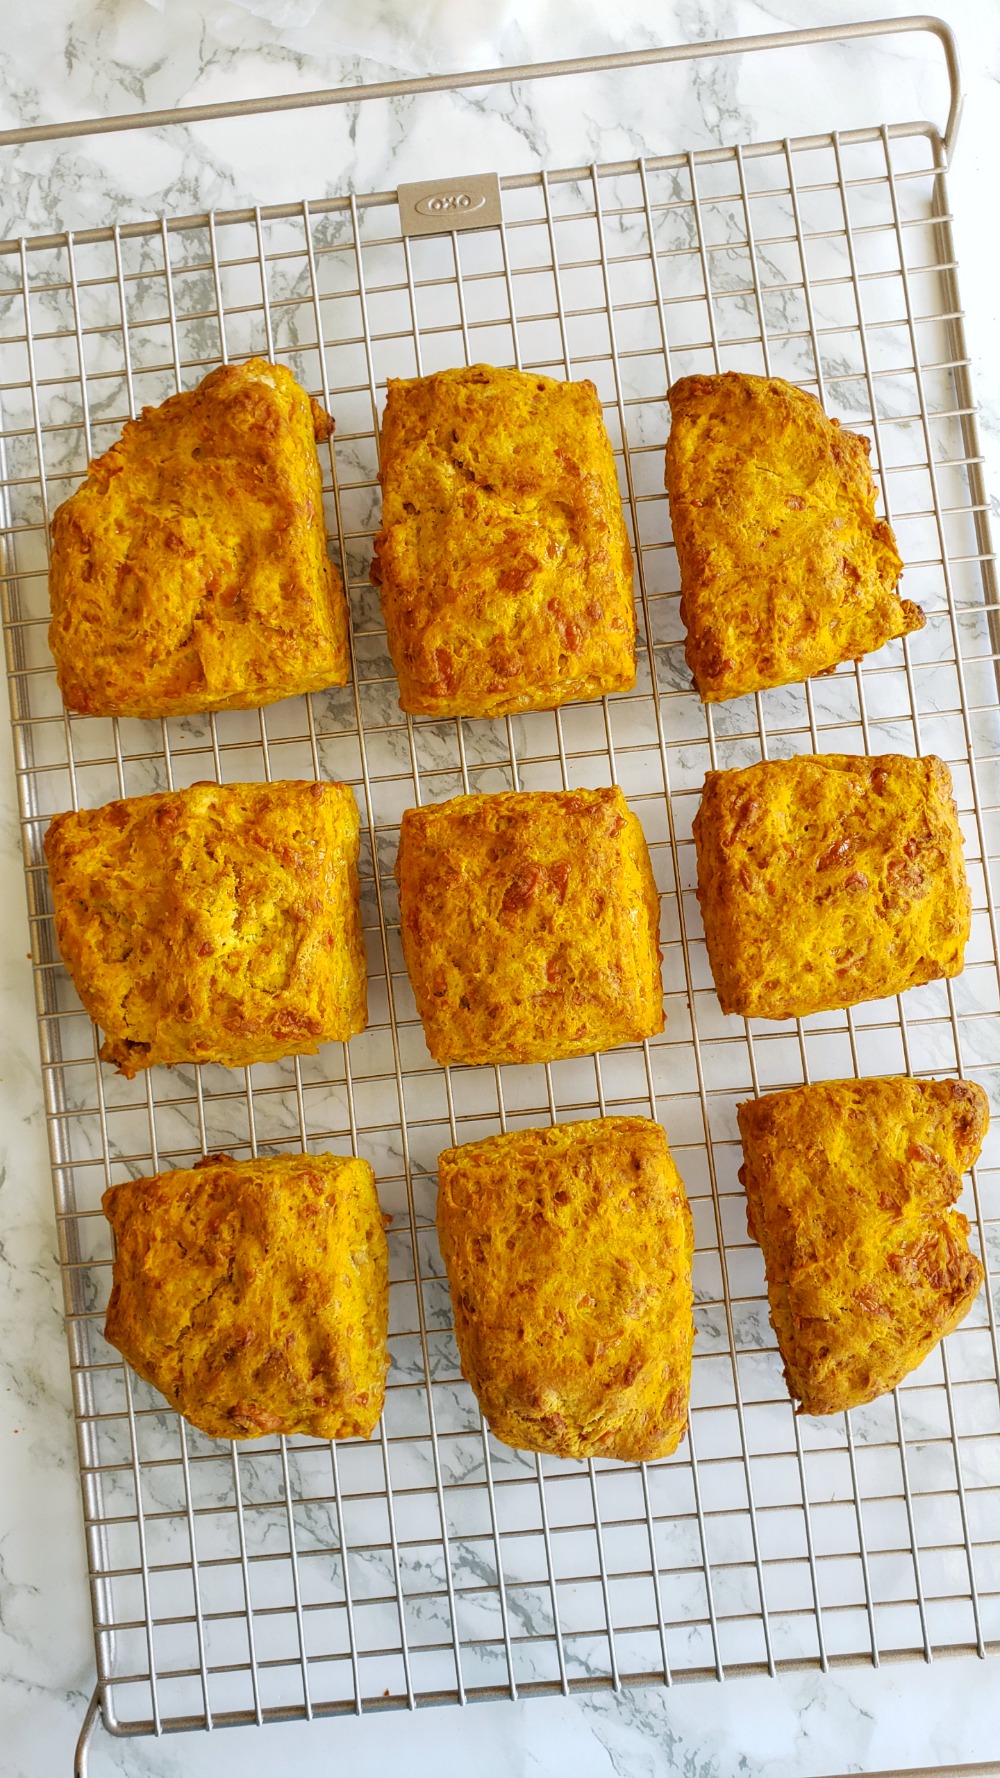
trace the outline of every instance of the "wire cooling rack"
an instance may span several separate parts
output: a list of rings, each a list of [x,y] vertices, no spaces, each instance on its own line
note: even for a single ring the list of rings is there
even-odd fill
[[[990,873],[1000,847],[997,605],[947,210],[942,137],[920,123],[505,179],[501,225],[408,239],[393,193],[144,224],[0,245],[4,611],[40,1031],[75,1399],[102,1718],[119,1733],[277,1719],[1000,1648],[1000,1392],[995,1294],[984,1291],[964,1325],[893,1394],[847,1417],[795,1419],[768,1322],[761,1255],[747,1237],[734,1106],[750,1093],[843,1075],[965,1073],[1000,1101],[1000,978]],[[251,352],[282,359],[337,417],[323,478],[329,534],[352,598],[353,685],[255,712],[148,722],[67,716],[46,647],[46,553],[50,515],[132,414]],[[594,380],[603,401],[637,560],[640,648],[636,691],[552,714],[463,722],[403,718],[368,569],[378,516],[378,418],[387,379],[475,360]],[[52,813],[205,779],[334,778],[351,784],[361,807],[371,1023],[349,1046],[250,1070],[160,1068],[127,1083],[97,1062],[97,1039],[58,960],[40,844]],[[693,1204],[697,1327],[689,1436],[674,1458],[642,1466],[564,1461],[505,1449],[487,1434],[459,1369],[434,1224],[436,1156],[442,1147],[529,1124],[608,1113],[645,1113],[663,1121]],[[385,1415],[370,1443],[275,1439],[229,1448],[185,1426],[102,1340],[111,1246],[99,1199],[107,1184],[224,1150],[234,1154],[353,1149],[372,1161],[391,1218],[390,1369]],[[666,1032],[642,1045],[548,1067],[438,1069],[429,1059],[401,960],[393,865],[402,810],[464,791],[591,786],[619,782],[645,827],[662,896]],[[975,903],[965,973],[887,1001],[780,1025],[722,1017],[712,988],[696,899],[691,823],[705,770],[809,751],[938,752],[953,769]],[[927,629],[831,676],[706,709],[689,689],[662,472],[672,378],[729,368],[788,376],[873,440],[873,463]],[[963,1200],[983,1260],[997,1260],[1000,1190],[993,1142]]]

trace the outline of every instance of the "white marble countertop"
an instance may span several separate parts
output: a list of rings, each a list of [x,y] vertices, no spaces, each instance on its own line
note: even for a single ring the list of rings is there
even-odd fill
[[[502,172],[774,136],[916,115],[943,119],[946,97],[939,50],[927,39],[897,39],[862,49],[817,51],[778,78],[763,57],[644,74],[623,106],[606,80],[477,95],[475,149],[465,100],[437,99],[431,112],[400,104],[61,146],[4,151],[0,236],[155,214],[395,186],[396,180],[491,166]],[[332,1766],[368,1778],[403,1768],[414,1778],[469,1768],[486,1778],[517,1773],[725,1778],[732,1772],[785,1778],[996,1759],[1000,1745],[996,1665],[960,1660],[710,1685],[405,1714],[140,1741],[96,1740],[93,1773],[222,1775],[292,1767],[305,1778]],[[423,0],[372,0],[362,20],[340,0],[41,0],[5,11],[0,125],[7,126],[433,72],[864,18],[860,0],[619,1],[610,9],[592,0]],[[94,1677],[76,1463],[9,746],[5,724],[0,747],[0,877],[5,915],[0,941],[5,1030],[0,1087],[0,1773],[15,1778],[67,1772]],[[939,10],[958,31],[968,102],[950,190],[995,513],[1000,484],[1000,269],[995,227],[1000,11],[985,0],[941,0]],[[898,0],[870,9],[902,17]]]

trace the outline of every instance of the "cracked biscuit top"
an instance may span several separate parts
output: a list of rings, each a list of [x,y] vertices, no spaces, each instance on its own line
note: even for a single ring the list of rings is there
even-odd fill
[[[635,621],[631,558],[611,446],[594,385],[479,365],[410,380],[390,380],[381,436],[382,519],[371,574],[378,585],[403,711],[439,716],[490,717],[562,704],[632,687],[635,680]]]
[[[120,441],[90,465],[86,481],[53,515],[50,643],[66,705],[84,714],[145,717],[262,706],[295,694],[347,683],[350,667],[347,606],[339,579],[327,555],[317,443],[330,437],[334,423],[285,367],[256,358],[216,370],[191,392],[179,393],[126,425]]]
[[[890,996],[931,980],[960,974],[970,927],[971,902],[949,769],[936,757],[809,755],[760,763],[743,770],[709,771],[694,826],[700,902],[711,969],[723,1012],[772,1019],[790,1018]]]
[[[666,453],[666,484],[680,572],[681,617],[686,627],[686,660],[701,699],[715,702],[805,679],[862,656],[924,625],[922,609],[896,595],[902,564],[889,523],[875,517],[876,492],[870,471],[868,439],[841,428],[813,397],[781,379],[729,373],[680,379],[669,391],[672,422]]]
[[[239,1162],[216,1154],[193,1167],[124,1182],[105,1192],[102,1202],[117,1241],[104,1336],[175,1409],[210,1438],[233,1439],[300,1433],[323,1439],[369,1436],[382,1411],[387,1366],[388,1266],[386,1237],[371,1167],[362,1159],[324,1154],[288,1154]]]
[[[968,1312],[983,1282],[983,1266],[968,1246],[969,1221],[951,1208],[961,1193],[961,1175],[978,1157],[989,1122],[987,1095],[978,1084],[956,1080],[874,1079],[832,1081],[765,1095],[737,1106],[745,1163],[739,1176],[746,1189],[748,1231],[764,1252],[770,1310],[790,1395],[801,1402],[801,1413],[827,1414],[858,1406],[895,1387]]]
[[[277,782],[239,785],[197,784],[185,790],[130,799],[55,817],[45,836],[58,945],[85,1009],[107,1035],[100,1054],[128,1077],[151,1065],[212,1061],[232,1067],[315,1052],[322,1042],[347,1039],[366,1027],[366,969],[358,884],[359,817],[351,790],[333,783]]]
[[[675,1451],[685,1431],[692,1362],[692,1220],[685,1192],[662,1127],[643,1117],[608,1117],[505,1134],[448,1150],[439,1157],[438,1231],[450,1287],[461,1367],[495,1436],[512,1447],[576,1458],[601,1457],[646,1462]]]
[[[397,864],[403,954],[428,1047],[438,1063],[524,1063],[584,1055],[659,1033],[664,1023],[659,944],[659,900],[643,830],[618,788],[558,792],[508,792],[463,796],[403,813]]]

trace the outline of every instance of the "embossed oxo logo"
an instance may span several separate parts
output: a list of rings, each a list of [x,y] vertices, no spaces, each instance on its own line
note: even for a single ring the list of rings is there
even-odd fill
[[[467,214],[485,207],[487,200],[485,194],[473,195],[464,191],[426,196],[418,200],[414,207],[420,214],[434,216],[456,212]]]

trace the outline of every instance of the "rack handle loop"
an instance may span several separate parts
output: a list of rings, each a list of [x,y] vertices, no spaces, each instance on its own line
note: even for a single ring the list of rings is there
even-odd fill
[[[91,1696],[77,1742],[74,1759],[74,1778],[87,1778],[89,1766],[89,1752],[101,1715],[100,1691],[96,1685]]]
[[[259,98],[30,126],[0,132],[0,148],[38,142],[46,142],[297,110],[413,95],[666,64],[784,48],[794,48],[905,34],[930,33],[942,44],[950,83],[950,104],[942,140],[949,162],[957,139],[963,101],[958,50],[953,31],[945,21],[929,14],[902,17],[698,42],[610,54],[346,86]]]

